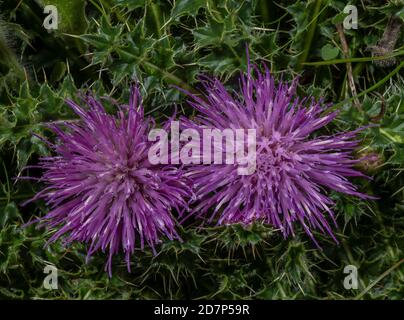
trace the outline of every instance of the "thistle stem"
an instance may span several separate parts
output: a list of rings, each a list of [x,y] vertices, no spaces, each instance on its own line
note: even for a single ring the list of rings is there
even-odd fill
[[[151,3],[151,9],[153,16],[155,24],[157,34],[160,39],[162,35],[161,32],[161,27],[160,18],[161,20],[160,13],[160,9],[158,5],[154,3]]]
[[[306,34],[303,51],[299,58],[298,63],[296,67],[296,71],[300,71],[302,69],[302,65],[307,59],[310,52],[310,49],[317,25],[317,20],[319,15],[321,14],[320,9],[322,4],[322,0],[316,0],[314,7],[314,9],[311,22],[308,24],[310,25],[309,29]]]
[[[390,73],[385,77],[375,84],[367,89],[359,93],[356,97],[352,97],[349,99],[340,102],[336,104],[331,108],[328,110],[330,111],[333,109],[335,109],[340,107],[346,103],[352,102],[354,98],[358,98],[371,92],[378,88],[386,82],[392,77],[399,72],[402,67],[404,67],[404,61],[402,61],[399,66]]]
[[[402,259],[388,269],[383,273],[373,282],[364,289],[360,294],[355,297],[355,300],[359,300],[360,299],[368,292],[380,281],[385,277],[388,275],[397,268],[403,263],[404,263],[404,259]]]
[[[368,57],[349,58],[339,59],[329,60],[325,61],[307,62],[302,63],[303,65],[312,66],[316,66],[314,67],[328,65],[341,64],[350,62],[354,63],[355,62],[367,62],[380,60],[384,60],[390,58],[404,55],[404,50],[402,50],[391,54],[391,55],[382,56]]]
[[[351,93],[354,98],[353,100],[354,104],[358,110],[362,111],[362,108],[360,103],[357,97],[357,93],[353,76],[352,66],[353,65],[349,62],[346,63],[347,75],[348,82],[350,89]],[[337,24],[336,26],[339,37],[342,45],[344,58],[349,58],[349,47],[341,24]]]

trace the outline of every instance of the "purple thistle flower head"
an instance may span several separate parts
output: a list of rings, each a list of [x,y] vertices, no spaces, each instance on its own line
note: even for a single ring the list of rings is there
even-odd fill
[[[117,117],[107,114],[102,104],[90,96],[85,96],[83,100],[89,108],[82,108],[72,101],[66,101],[80,118],[79,123],[64,123],[65,130],[55,125],[50,126],[59,139],[55,145],[51,145],[55,155],[41,159],[39,166],[45,171],[41,179],[47,186],[31,201],[42,197],[51,208],[50,212],[40,220],[40,225],[58,229],[48,241],[52,242],[62,237],[66,244],[76,241],[89,243],[88,258],[97,250],[109,251],[106,269],[111,276],[111,260],[114,254],[124,251],[128,269],[130,272],[130,258],[136,248],[143,248],[146,243],[155,251],[155,245],[159,243],[162,236],[179,239],[175,226],[175,220],[170,212],[172,208],[178,210],[186,204],[185,198],[190,192],[179,168],[174,166],[151,165],[147,158],[150,145],[147,136],[154,123],[149,119],[145,119],[139,89],[133,86],[129,105],[120,106]]]
[[[248,74],[240,76],[240,93],[230,93],[218,79],[202,78],[204,97],[199,97],[188,92],[189,104],[200,113],[192,120],[182,119],[183,127],[200,131],[207,128],[223,130],[234,129],[256,129],[256,171],[250,175],[238,175],[237,164],[190,165],[187,175],[193,180],[198,206],[189,214],[200,216],[210,215],[209,221],[216,219],[218,224],[249,224],[255,221],[260,221],[271,225],[280,230],[284,236],[294,235],[294,223],[299,223],[316,244],[312,231],[317,229],[332,236],[336,242],[327,214],[336,225],[332,208],[334,204],[326,192],[332,190],[361,198],[372,198],[357,191],[356,187],[347,179],[351,177],[366,176],[352,168],[359,160],[353,158],[352,152],[360,141],[354,139],[359,130],[326,136],[313,136],[314,132],[330,123],[337,116],[337,112],[323,113],[329,108],[311,98],[300,99],[296,94],[297,78],[289,85],[281,81],[277,86],[266,65],[263,74],[254,66],[248,65]]]

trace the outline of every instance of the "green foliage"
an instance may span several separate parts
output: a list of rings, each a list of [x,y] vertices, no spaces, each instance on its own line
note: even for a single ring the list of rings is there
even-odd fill
[[[404,16],[401,1],[350,1],[359,8],[359,29],[344,30],[349,47],[348,59],[343,59],[343,48],[335,26],[347,16],[342,13],[346,1],[196,0],[157,1],[147,0],[36,1],[1,1],[0,47],[0,297],[16,299],[46,298],[63,299],[191,298],[244,299],[342,299],[346,298],[385,299],[404,299],[404,293],[404,124],[403,31],[393,52],[398,63],[388,67],[374,64],[370,49],[382,36],[390,15]],[[156,257],[148,248],[135,254],[132,261],[132,274],[127,271],[121,255],[114,258],[112,279],[104,271],[105,255],[99,252],[86,263],[86,245],[77,243],[66,249],[60,242],[44,247],[53,231],[22,225],[38,216],[43,216],[49,208],[41,201],[21,206],[39,190],[42,184],[16,178],[22,176],[39,176],[38,170],[23,167],[36,164],[39,157],[50,152],[41,138],[54,139],[45,125],[53,121],[74,121],[76,117],[64,103],[65,98],[77,99],[77,93],[91,89],[98,97],[107,96],[120,101],[128,100],[129,84],[135,79],[140,82],[146,111],[159,121],[172,113],[176,104],[181,115],[193,113],[173,84],[197,93],[198,87],[197,75],[204,73],[218,77],[230,88],[237,90],[237,74],[246,70],[246,47],[253,62],[265,61],[275,76],[289,79],[300,73],[299,94],[323,97],[341,110],[338,121],[326,129],[327,133],[375,124],[362,132],[363,142],[357,153],[358,157],[372,155],[370,159],[358,165],[372,180],[358,180],[361,190],[379,198],[374,201],[361,201],[337,194],[332,195],[336,205],[339,244],[320,234],[315,234],[322,248],[317,248],[301,229],[294,238],[283,239],[277,230],[258,223],[251,226],[199,227],[198,221],[191,221],[179,231],[184,242],[164,240]],[[61,14],[60,30],[48,33],[43,27],[43,4],[56,4]],[[43,267],[52,263],[59,269],[59,290],[48,290],[43,287]],[[359,290],[344,290],[344,267],[350,264],[358,266]],[[355,106],[348,82],[346,62],[351,62],[360,106]]]
[[[65,33],[73,33],[73,34],[86,32],[87,24],[87,20],[85,14],[85,0],[72,0],[68,1],[58,0],[37,0],[43,8],[48,5],[54,5],[58,10],[58,14],[60,21],[58,26],[58,30]]]

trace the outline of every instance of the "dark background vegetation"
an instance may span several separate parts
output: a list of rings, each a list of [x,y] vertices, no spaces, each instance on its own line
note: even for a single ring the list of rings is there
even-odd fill
[[[404,122],[403,34],[400,30],[404,17],[403,1],[349,1],[358,7],[359,25],[357,30],[344,30],[347,48],[337,30],[344,18],[345,1],[186,0],[166,1],[136,0],[2,0],[0,4],[0,297],[18,299],[192,298],[245,299],[339,299],[343,298],[404,299],[404,182]],[[42,186],[34,182],[14,180],[19,176],[41,174],[33,169],[22,171],[25,165],[35,165],[39,156],[49,154],[45,145],[33,132],[52,140],[54,136],[43,126],[51,121],[74,120],[75,116],[64,103],[65,98],[75,98],[77,91],[92,90],[98,97],[107,96],[122,102],[127,102],[131,79],[137,79],[141,83],[146,111],[160,121],[172,113],[176,104],[180,113],[191,114],[191,110],[173,84],[192,90],[198,90],[197,75],[203,73],[216,76],[237,91],[237,75],[246,68],[246,45],[254,63],[266,62],[276,78],[290,79],[300,74],[299,95],[323,97],[341,111],[337,120],[324,131],[328,133],[356,128],[372,123],[379,124],[362,132],[363,142],[356,154],[372,156],[360,166],[373,180],[357,180],[361,191],[380,197],[378,201],[360,201],[350,197],[332,194],[336,202],[339,245],[321,234],[316,235],[323,250],[318,249],[301,230],[295,238],[284,239],[269,226],[258,224],[245,228],[239,226],[198,228],[198,222],[190,222],[181,232],[184,243],[164,241],[156,257],[148,249],[133,256],[132,274],[127,272],[121,255],[114,260],[112,279],[104,271],[105,254],[99,253],[85,264],[86,245],[78,244],[65,249],[59,243],[43,248],[52,231],[20,226],[36,216],[43,216],[48,209],[42,201],[22,207],[23,201],[32,197]],[[49,32],[41,26],[45,16],[42,9],[45,4],[57,5],[61,21],[57,31]],[[59,270],[59,290],[43,289],[43,267],[53,263]],[[358,266],[359,290],[347,290],[343,288],[344,267],[350,264]],[[386,28],[391,28],[392,20],[396,28],[389,32],[387,41],[381,41]],[[376,60],[379,54],[395,56],[389,60]],[[348,77],[353,78],[356,93],[351,90]]]

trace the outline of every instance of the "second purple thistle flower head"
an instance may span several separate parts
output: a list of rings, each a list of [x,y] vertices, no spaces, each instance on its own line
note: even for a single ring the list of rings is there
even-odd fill
[[[316,229],[331,236],[336,241],[330,222],[336,225],[333,209],[334,203],[327,193],[332,190],[361,198],[372,198],[359,192],[349,177],[366,177],[353,167],[360,160],[353,158],[353,152],[360,142],[356,137],[359,130],[313,137],[313,133],[325,126],[335,119],[339,112],[330,112],[324,115],[328,107],[310,97],[300,99],[296,93],[297,79],[291,85],[281,82],[277,84],[267,68],[261,73],[257,67],[249,65],[247,74],[240,77],[240,89],[238,93],[231,92],[217,79],[206,78],[202,80],[204,97],[200,97],[188,92],[189,103],[199,113],[193,120],[183,119],[183,127],[198,130],[205,128],[256,130],[256,165],[255,172],[249,175],[239,175],[237,165],[222,164],[204,165],[189,165],[187,174],[193,181],[196,194],[196,205],[191,213],[210,221],[216,220],[219,225],[239,223],[248,224],[258,221],[269,224],[280,230],[285,237],[295,234],[295,223],[300,224],[308,235],[315,241],[312,230]]]

